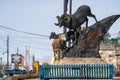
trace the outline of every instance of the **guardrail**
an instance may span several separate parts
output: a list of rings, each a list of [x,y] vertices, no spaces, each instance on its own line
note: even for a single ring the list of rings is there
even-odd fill
[[[109,64],[89,64],[85,65],[40,65],[40,74],[39,72],[40,80],[58,79],[111,79],[113,80],[114,74],[114,66]]]

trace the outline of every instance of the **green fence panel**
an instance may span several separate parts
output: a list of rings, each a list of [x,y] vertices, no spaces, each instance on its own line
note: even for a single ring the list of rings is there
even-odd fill
[[[45,79],[45,80],[54,79],[113,79],[114,75],[113,77],[114,73],[114,66],[110,64],[82,64],[80,65],[40,65],[40,72],[39,77],[40,75],[40,80]]]

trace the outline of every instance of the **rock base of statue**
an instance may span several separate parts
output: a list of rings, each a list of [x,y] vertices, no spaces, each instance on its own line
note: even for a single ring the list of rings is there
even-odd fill
[[[67,52],[64,52],[63,56],[66,57],[76,57],[89,58],[93,57],[96,58],[100,58],[99,52],[99,48],[98,46],[103,39],[103,38],[106,33],[110,28],[115,21],[120,17],[120,13],[119,15],[113,15],[103,19],[94,24],[90,26],[88,26],[90,27],[86,29],[85,34],[81,35],[83,34],[79,35],[77,44],[73,44],[73,47],[70,48],[65,51]]]
[[[52,63],[52,65],[61,65],[72,64],[70,65],[74,64],[72,65],[79,64],[108,64],[108,63],[99,58],[85,58],[75,57],[77,58],[71,57],[64,57],[63,59],[57,60]]]
[[[79,49],[77,45],[75,45],[75,46],[68,49],[66,51],[63,55],[65,57],[76,57],[89,58],[101,58],[99,52],[99,48],[98,47],[96,48],[91,48],[87,49],[84,51],[83,52],[79,51]]]

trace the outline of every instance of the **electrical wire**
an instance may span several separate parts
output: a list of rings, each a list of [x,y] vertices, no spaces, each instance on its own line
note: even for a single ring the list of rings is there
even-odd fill
[[[39,49],[47,51],[53,51],[48,49],[42,48],[38,47],[40,48],[36,47],[30,45],[31,48]],[[13,44],[18,45],[18,44],[22,46],[27,46],[24,44],[19,43],[11,42]]]
[[[31,36],[33,37],[27,36],[23,36],[22,34],[22,36],[14,33],[6,29],[0,27],[0,29],[10,34],[15,35],[10,37],[15,38],[21,38],[32,39],[46,39],[47,38],[48,40],[48,37],[44,37],[44,38],[42,36],[42,38],[38,36]],[[6,36],[5,35],[5,37],[6,37]]]
[[[48,35],[44,35],[33,33],[22,31],[10,28],[0,25],[0,27],[6,29],[18,32],[27,34],[32,35],[45,37],[50,37]]]
[[[25,43],[37,45],[42,45],[46,46],[50,46],[52,45],[41,42],[31,41],[30,40],[28,41],[20,40],[12,39],[11,41],[13,41],[21,43]]]
[[[12,43],[14,43],[18,45],[20,44],[21,45],[20,43],[23,43],[22,45],[24,45],[25,46],[26,42],[27,44],[35,44],[35,45],[41,45],[42,44],[42,45],[50,46],[50,44],[47,44],[42,42],[37,42],[33,40],[32,43],[30,39],[26,39],[30,41],[24,41],[23,39],[22,40],[20,39],[19,40],[16,40],[18,38],[14,39],[14,36],[13,36],[10,38],[10,43],[12,41]],[[25,38],[23,36],[20,36],[12,33],[12,35],[18,36],[19,37]],[[39,49],[48,50],[49,49],[39,48]],[[8,31],[9,33],[11,33],[10,31]],[[5,30],[5,29],[2,29],[2,30]],[[36,47],[33,47],[36,48]],[[1,28],[0,28],[1,29]],[[6,31],[7,32],[7,31]],[[27,37],[26,38],[27,38]],[[33,39],[33,38],[32,38]],[[12,44],[13,45],[13,44]],[[50,50],[49,51],[50,51]]]
[[[118,35],[120,33],[115,33],[113,34],[109,34],[112,35]]]

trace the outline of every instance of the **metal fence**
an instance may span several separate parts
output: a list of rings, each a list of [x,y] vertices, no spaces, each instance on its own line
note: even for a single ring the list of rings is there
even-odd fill
[[[39,77],[40,75],[40,80],[45,79],[43,80],[56,79],[113,79],[114,75],[113,77],[114,73],[114,66],[109,64],[88,64],[86,65],[40,65],[40,70]]]

